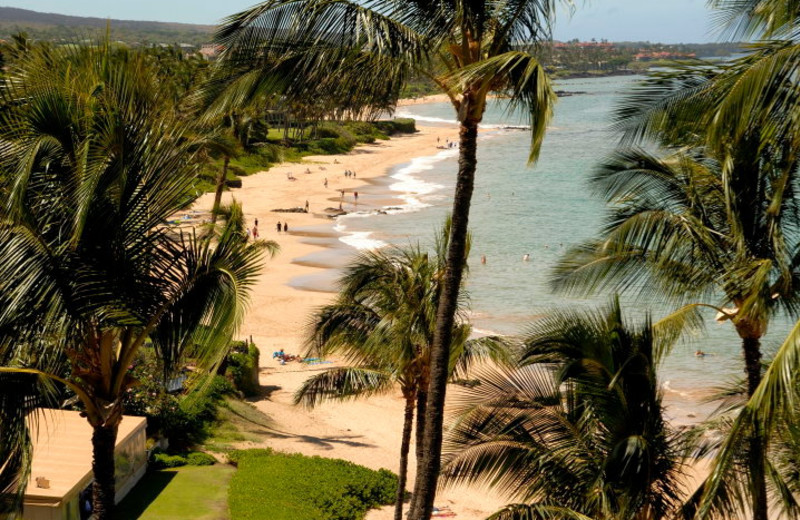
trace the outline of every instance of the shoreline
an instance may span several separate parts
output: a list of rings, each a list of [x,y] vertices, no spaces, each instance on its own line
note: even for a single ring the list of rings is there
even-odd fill
[[[242,188],[223,193],[223,204],[234,198],[241,203],[249,226],[258,218],[260,239],[277,240],[282,251],[266,263],[253,289],[251,305],[239,335],[252,338],[261,351],[259,380],[264,393],[249,402],[275,421],[275,430],[265,431],[261,442],[242,442],[240,448],[269,447],[279,451],[344,459],[375,469],[385,468],[397,472],[403,417],[404,401],[399,391],[364,399],[325,403],[311,410],[293,405],[293,394],[307,378],[323,368],[293,363],[277,364],[271,354],[281,348],[292,354],[304,352],[304,338],[311,311],[332,301],[335,293],[291,286],[291,280],[333,272],[330,268],[306,259],[315,255],[340,254],[342,259],[357,254],[357,250],[339,241],[335,219],[324,218],[324,208],[337,207],[344,189],[343,209],[379,209],[388,199],[399,200],[403,193],[390,191],[386,182],[378,194],[369,194],[371,180],[387,180],[393,169],[414,159],[438,154],[437,139],[455,139],[457,128],[421,127],[416,134],[402,134],[385,141],[359,146],[348,154],[308,157],[301,163],[284,163],[244,178]],[[493,491],[458,486],[439,492],[436,506],[450,506],[462,520],[482,520],[509,502]],[[368,512],[366,520],[391,520],[395,509],[387,506]],[[310,213],[272,213],[270,209],[302,206],[309,200]],[[194,204],[195,210],[211,208],[212,193],[201,196]],[[289,233],[278,233],[275,226],[277,220],[289,222]],[[415,476],[416,468],[412,456],[408,470],[410,486]],[[365,189],[356,206],[353,192]],[[356,178],[343,176],[346,169],[356,171]],[[295,181],[286,180],[289,172],[294,173]]]

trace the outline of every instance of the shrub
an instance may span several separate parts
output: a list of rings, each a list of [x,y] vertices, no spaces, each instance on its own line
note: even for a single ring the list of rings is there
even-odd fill
[[[192,452],[187,455],[186,459],[189,466],[206,466],[213,465],[217,462],[215,458],[211,455],[203,452]]]
[[[379,121],[375,122],[376,127],[380,129],[389,135],[392,135],[398,133],[415,133],[416,131],[415,120],[410,118],[395,118],[397,119]]]
[[[217,461],[212,455],[201,452],[191,452],[187,454],[172,454],[156,451],[152,456],[150,467],[154,469],[158,469],[179,467],[188,465],[193,466],[207,466],[215,464]]]
[[[154,453],[151,462],[150,467],[156,469],[171,468],[184,466],[188,464],[187,458],[180,455],[172,455],[165,453]]]
[[[229,456],[229,460],[239,466],[229,488],[229,504],[233,520],[360,520],[370,508],[392,503],[398,485],[397,476],[387,470],[376,471],[341,460],[276,453],[269,450],[246,450],[233,452]]]

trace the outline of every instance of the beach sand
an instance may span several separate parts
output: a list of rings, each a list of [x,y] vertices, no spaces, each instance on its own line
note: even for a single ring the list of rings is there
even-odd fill
[[[346,155],[306,157],[303,163],[286,163],[243,179],[243,188],[225,192],[223,203],[234,198],[242,204],[250,227],[257,217],[259,238],[277,241],[282,251],[268,262],[253,290],[251,307],[241,331],[242,338],[251,337],[261,351],[261,383],[265,395],[251,402],[275,421],[275,433],[265,433],[263,443],[246,447],[267,446],[277,450],[345,459],[376,469],[383,468],[397,471],[404,404],[399,393],[339,403],[324,403],[312,411],[292,405],[292,394],[308,376],[335,365],[304,366],[297,363],[277,364],[271,353],[282,348],[288,353],[302,353],[307,322],[312,311],[332,300],[333,293],[320,290],[301,290],[289,285],[289,281],[325,275],[315,258],[337,256],[342,264],[357,251],[340,243],[333,228],[335,222],[326,216],[325,209],[342,207],[346,211],[377,210],[386,205],[401,204],[387,193],[381,196],[360,197],[357,206],[352,192],[361,190],[369,180],[386,175],[391,167],[418,157],[437,154],[437,137],[442,141],[458,137],[454,128],[418,127],[419,132],[361,146]],[[484,490],[459,488],[443,491],[436,502],[437,506],[450,506],[462,520],[478,520],[497,510],[506,502]],[[392,519],[393,507],[369,512],[368,520]],[[213,194],[205,194],[195,203],[194,210],[207,211],[213,203]],[[304,207],[308,200],[310,213],[274,213],[272,209]],[[289,233],[276,232],[277,221],[289,223]],[[413,459],[410,464],[409,487],[413,487],[415,469]],[[343,176],[345,170],[356,171],[356,178]],[[319,283],[322,290],[331,284]],[[289,172],[296,180],[287,180]]]

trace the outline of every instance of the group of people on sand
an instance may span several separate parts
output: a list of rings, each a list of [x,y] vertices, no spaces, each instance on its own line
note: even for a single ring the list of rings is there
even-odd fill
[[[273,353],[273,359],[277,359],[280,364],[283,365],[287,362],[294,361],[302,362],[303,360],[302,356],[288,354],[284,352],[284,349],[280,349],[279,351]]]
[[[440,143],[440,139],[441,138],[437,137],[437,149],[449,149],[456,148],[458,147],[458,143],[454,141],[451,141],[447,138],[444,146],[439,144]]]
[[[277,232],[288,232],[289,230],[288,222],[283,222],[282,224],[279,220],[276,225]],[[307,212],[307,207],[306,210]]]
[[[345,170],[344,174],[346,178],[347,177],[350,177],[355,178],[356,176],[356,172],[352,170]]]

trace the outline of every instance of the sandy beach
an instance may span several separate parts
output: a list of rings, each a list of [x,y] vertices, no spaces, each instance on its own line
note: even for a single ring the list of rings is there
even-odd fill
[[[252,296],[252,305],[241,331],[242,337],[252,337],[261,350],[261,382],[265,395],[252,403],[275,421],[276,433],[264,437],[263,445],[278,450],[345,459],[376,469],[384,467],[397,472],[403,411],[403,404],[399,393],[363,400],[324,404],[312,411],[291,405],[292,395],[307,376],[333,365],[307,366],[292,362],[282,366],[272,359],[272,353],[282,348],[289,353],[302,353],[306,325],[313,310],[331,300],[333,293],[319,290],[301,290],[288,284],[293,280],[316,276],[324,271],[308,258],[324,254],[331,245],[340,248],[339,255],[352,255],[357,251],[338,242],[333,220],[329,218],[325,208],[338,209],[340,201],[344,211],[367,211],[398,203],[388,192],[380,196],[363,197],[356,203],[354,194],[372,179],[385,176],[392,167],[417,157],[437,154],[437,140],[456,139],[456,129],[419,127],[417,134],[396,136],[388,140],[360,146],[346,155],[306,157],[303,163],[285,163],[243,179],[243,188],[225,192],[223,203],[233,198],[242,203],[250,227],[258,220],[258,237],[276,241],[282,250],[274,259],[268,260]],[[484,490],[452,489],[441,493],[436,505],[447,505],[463,520],[478,520],[497,510],[506,502]],[[370,512],[368,520],[392,519],[393,507]],[[214,194],[206,194],[196,201],[195,210],[205,210],[211,207]],[[272,210],[305,206],[307,200],[310,213],[279,213]],[[277,232],[277,221],[288,223],[289,232]],[[414,469],[412,460],[409,486],[413,486]],[[345,170],[355,171],[356,177],[344,177]]]

